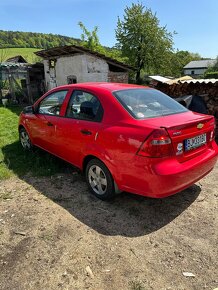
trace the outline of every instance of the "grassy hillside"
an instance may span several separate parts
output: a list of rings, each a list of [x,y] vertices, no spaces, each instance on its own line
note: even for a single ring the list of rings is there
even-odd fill
[[[56,47],[75,44],[78,45],[84,45],[84,43],[79,39],[61,35],[50,34],[38,33],[27,32],[13,31],[8,31],[0,30],[0,62],[4,61],[8,58],[18,55],[22,55],[29,63],[34,63],[41,60],[33,52],[40,50]],[[120,50],[112,48],[102,46],[98,48],[98,52],[102,53],[109,57],[116,59],[119,61],[128,62],[128,58],[123,58]]]
[[[68,45],[75,43],[79,43],[81,41],[78,39],[72,38],[67,36],[51,34],[37,33],[28,32],[12,31],[8,31],[0,30],[0,46],[1,48],[14,47],[37,48],[47,49],[52,47]]]
[[[0,49],[0,62],[3,61],[4,61],[9,58],[12,57],[19,55],[21,55],[30,63],[34,63],[40,60],[40,58],[33,53],[37,51],[42,49],[32,48],[3,48],[5,49]]]

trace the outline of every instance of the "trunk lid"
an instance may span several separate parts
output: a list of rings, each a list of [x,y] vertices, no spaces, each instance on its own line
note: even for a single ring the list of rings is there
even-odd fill
[[[203,153],[205,151],[211,146],[212,138],[215,127],[214,122],[214,117],[209,115],[205,115],[189,111],[184,113],[178,114],[143,120],[148,125],[163,128],[167,131],[172,141],[173,150],[175,155],[179,162],[183,162]]]

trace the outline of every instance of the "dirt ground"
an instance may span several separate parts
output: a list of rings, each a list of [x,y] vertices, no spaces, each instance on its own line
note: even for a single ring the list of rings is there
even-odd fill
[[[15,177],[0,183],[0,290],[48,290],[52,289],[77,290],[89,289],[96,290],[148,290],[152,289],[165,290],[189,290],[214,289],[218,287],[217,240],[218,221],[217,214],[218,182],[218,165],[213,172],[190,188],[171,197],[157,200],[124,193],[118,196],[114,201],[104,202],[97,199],[88,192],[86,184],[82,176],[76,172],[54,176],[50,178],[37,178],[26,175],[22,180]],[[184,272],[192,273],[195,277],[186,277]]]

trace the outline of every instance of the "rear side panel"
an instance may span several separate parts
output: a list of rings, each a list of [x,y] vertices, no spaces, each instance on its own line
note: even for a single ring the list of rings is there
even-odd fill
[[[209,173],[213,168],[217,160],[218,148],[214,140],[210,140],[211,134],[214,130],[214,120],[213,116],[204,115],[189,112],[170,116],[166,116],[162,118],[154,118],[141,121],[138,121],[138,127],[131,129],[127,128],[117,127],[117,136],[113,141],[113,138],[109,138],[107,146],[110,149],[110,142],[114,142],[114,149],[111,155],[116,152],[114,159],[119,161],[114,169],[119,175],[117,182],[119,189],[147,196],[160,198],[176,193],[188,187]],[[155,158],[139,156],[135,154],[137,147],[142,142],[146,140],[151,132],[159,128],[165,128],[172,140],[173,152],[171,156],[160,158]],[[187,139],[190,143],[193,142],[192,138],[196,138],[204,141],[201,145],[193,143],[193,147],[187,148]],[[205,136],[206,140],[199,138],[197,136]]]
[[[203,154],[207,150],[211,148],[211,137],[214,131],[214,118],[210,116],[206,116],[200,120],[195,121],[190,123],[179,126],[167,127],[166,128],[172,140],[174,151],[176,157],[179,162],[184,162],[194,157]]]

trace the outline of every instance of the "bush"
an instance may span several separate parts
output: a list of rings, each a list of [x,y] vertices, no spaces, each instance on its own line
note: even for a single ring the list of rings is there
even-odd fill
[[[205,73],[205,77],[206,79],[210,79],[213,78],[218,79],[218,71],[212,71],[214,72],[209,72]]]

